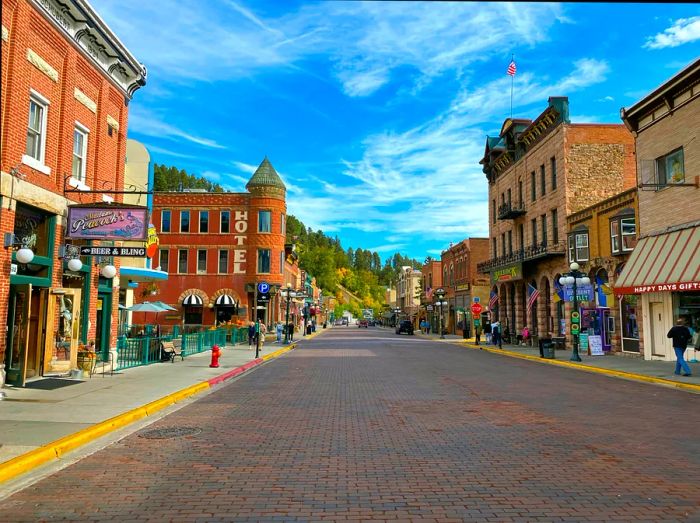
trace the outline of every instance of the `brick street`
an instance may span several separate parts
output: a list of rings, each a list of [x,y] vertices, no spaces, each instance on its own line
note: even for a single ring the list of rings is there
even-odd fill
[[[557,521],[700,521],[700,397],[690,393],[519,360],[394,333],[387,329],[350,327],[336,328],[147,427],[4,500],[3,522],[72,520],[101,521],[457,521],[527,522]],[[201,429],[199,433],[165,439],[146,438],[152,430],[177,427]]]

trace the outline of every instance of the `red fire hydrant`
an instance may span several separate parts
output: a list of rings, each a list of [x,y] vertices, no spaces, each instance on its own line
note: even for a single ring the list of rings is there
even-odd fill
[[[212,346],[211,362],[209,366],[213,368],[218,368],[219,366],[219,360],[221,353],[220,348],[216,344]]]

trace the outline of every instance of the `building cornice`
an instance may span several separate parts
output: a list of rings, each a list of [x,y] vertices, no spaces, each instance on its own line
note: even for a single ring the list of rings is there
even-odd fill
[[[119,88],[127,99],[131,99],[134,92],[145,84],[147,74],[146,67],[140,63],[136,59],[94,10],[86,0],[28,0],[48,20],[60,31],[92,62]]]

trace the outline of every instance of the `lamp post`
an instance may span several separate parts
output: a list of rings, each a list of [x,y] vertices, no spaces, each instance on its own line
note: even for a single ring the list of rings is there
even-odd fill
[[[590,284],[590,279],[583,273],[579,271],[580,265],[574,261],[570,265],[570,272],[563,275],[559,280],[560,285],[565,286],[571,286],[573,292],[572,296],[573,306],[572,314],[578,312],[577,286]],[[579,332],[578,328],[574,329],[573,326],[574,324],[572,316],[571,326],[572,324],[573,350],[570,361],[580,362],[582,361],[579,354]]]
[[[443,327],[443,313],[444,307],[448,305],[448,302],[442,300],[445,294],[444,288],[439,288],[435,290],[436,297],[437,295],[438,300],[435,305],[439,307],[439,327],[440,339],[445,339]]]
[[[280,291],[286,300],[286,308],[285,327],[284,329],[285,333],[284,344],[289,344],[289,316],[290,300],[297,294],[292,290],[291,283],[287,283],[286,290]]]
[[[401,308],[397,307],[393,309],[396,317],[395,320],[395,327],[398,327],[399,323],[399,315],[401,312]]]

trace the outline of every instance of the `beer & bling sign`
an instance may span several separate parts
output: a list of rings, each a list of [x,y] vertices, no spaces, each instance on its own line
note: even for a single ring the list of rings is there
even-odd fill
[[[146,208],[138,207],[93,206],[89,207],[68,207],[68,222],[66,237],[73,239],[126,240],[147,240],[147,231],[148,217]]]

